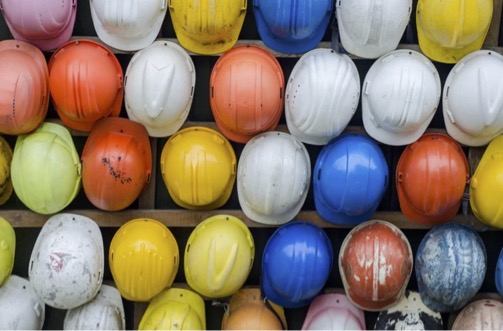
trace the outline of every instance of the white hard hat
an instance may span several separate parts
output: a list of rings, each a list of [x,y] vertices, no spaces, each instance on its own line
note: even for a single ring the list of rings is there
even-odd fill
[[[106,44],[119,50],[130,51],[138,50],[146,47],[154,41],[159,33],[167,11],[167,0],[90,0],[91,17],[98,37]]]
[[[167,41],[157,41],[146,48],[135,53],[128,65],[125,76],[125,97],[125,107],[129,118],[144,125],[151,137],[165,137],[173,134],[180,129],[188,116],[191,107],[196,78],[195,68],[192,59],[184,49],[175,43]]]
[[[107,285],[102,285],[96,296],[90,301],[82,305],[72,309],[67,310],[64,320],[63,327],[64,330],[125,330],[125,314],[122,299],[120,293],[115,287]]]
[[[362,89],[362,116],[365,129],[370,136],[382,143],[394,146],[407,145],[417,140],[423,134],[430,123],[437,109],[441,94],[441,84],[438,72],[432,62],[419,52],[403,49],[390,52],[374,62],[366,75]]]
[[[301,209],[307,196],[311,177],[311,167],[309,155],[304,145],[293,136],[286,133],[271,131],[254,136],[245,146],[242,152],[238,163],[237,180],[237,189],[240,206],[246,216],[255,222],[267,224],[283,224],[293,219]]]
[[[494,138],[503,133],[503,80],[503,56],[497,52],[486,50],[480,50],[471,53],[462,58],[451,70],[444,84],[443,97],[443,116],[448,134],[462,144],[470,146],[479,146],[486,145]]]
[[[452,330],[503,330],[503,304],[501,301],[493,299],[480,299],[470,303],[463,308],[456,317],[452,326]]]
[[[315,145],[324,145],[337,136],[344,130],[353,116],[358,106],[360,93],[360,80],[358,71],[353,61],[346,55],[339,54],[333,50],[320,48],[305,53],[294,66],[288,81],[286,90],[285,111],[287,127],[291,134],[303,142]]]
[[[61,309],[72,309],[89,301],[96,295],[102,284],[104,267],[104,252],[103,241],[100,229],[94,221],[87,217],[75,214],[61,213],[50,217],[41,229],[32,251],[29,266],[29,279],[37,295],[49,306]]]
[[[0,330],[41,330],[43,326],[45,318],[45,304],[37,295],[33,289],[29,281],[16,275],[11,275],[4,285],[0,287]]]
[[[342,1],[336,1],[336,14],[339,33],[342,45],[346,51],[359,57],[366,58],[377,58],[396,49],[404,33],[406,27],[409,22],[412,8],[412,0],[389,0],[385,1],[369,0],[346,0]]]

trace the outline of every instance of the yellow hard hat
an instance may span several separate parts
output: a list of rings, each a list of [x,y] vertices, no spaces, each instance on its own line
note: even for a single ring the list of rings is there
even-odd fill
[[[9,277],[11,275],[14,263],[15,255],[16,238],[14,229],[10,223],[2,217],[0,217],[0,285],[1,287]]]
[[[196,293],[190,290],[177,288],[171,288],[163,291],[153,298],[141,319],[138,328],[140,330],[206,330],[205,304],[202,298]]]
[[[11,165],[13,153],[12,149],[8,142],[0,135],[0,205],[3,205],[10,197],[13,191],[12,181],[11,180]]]
[[[204,127],[190,127],[179,131],[168,140],[163,148],[160,161],[162,177],[169,193],[174,202],[184,208],[194,210],[207,210],[219,208],[226,203],[232,192],[236,176],[236,158],[233,148],[227,139],[217,131]]]
[[[174,236],[166,226],[157,220],[146,218],[138,218],[123,224],[115,234],[110,244],[109,257],[109,265],[116,286],[123,297],[131,301],[148,301],[164,289],[171,286],[177,273],[179,264],[179,254],[178,245]]]
[[[183,47],[192,52],[202,54],[213,54],[222,53],[233,47],[237,41],[245,18],[247,6],[247,1],[225,0],[169,0],[169,10],[173,26],[178,40]]]
[[[242,287],[250,272],[254,261],[255,247],[252,235],[247,226],[238,218],[228,215],[215,215],[201,222],[192,232],[188,239],[184,256],[184,269],[187,282],[192,289],[209,298],[219,298],[230,296]]]
[[[464,56],[474,51],[481,49],[488,31],[491,22],[493,11],[493,0],[446,0],[442,1],[434,0],[419,0],[417,5],[416,16],[416,21],[419,45],[421,50],[426,56],[435,61],[446,63],[456,63]]]

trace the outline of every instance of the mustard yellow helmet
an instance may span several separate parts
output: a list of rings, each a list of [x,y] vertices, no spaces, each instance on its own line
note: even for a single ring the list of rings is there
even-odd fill
[[[6,220],[2,217],[0,217],[0,285],[1,287],[9,277],[11,275],[14,263],[16,239],[15,232],[11,224]]]
[[[124,298],[131,301],[148,301],[164,289],[171,286],[177,273],[179,264],[179,254],[178,245],[174,236],[166,226],[157,220],[146,218],[137,218],[122,225],[115,234],[110,244],[109,257],[109,265],[116,287]]]
[[[481,49],[488,31],[491,22],[493,11],[493,0],[446,0],[442,1],[434,0],[419,0],[417,5],[416,16],[416,21],[419,45],[421,50],[426,56],[435,61],[446,63],[456,63],[464,56],[474,51]]]
[[[3,205],[10,197],[13,191],[13,187],[11,177],[11,164],[13,155],[13,151],[11,147],[7,141],[0,135],[0,205]]]
[[[215,130],[203,127],[190,127],[179,131],[167,141],[162,151],[160,160],[162,177],[169,193],[174,202],[184,208],[194,210],[207,210],[219,208],[226,203],[232,192],[236,176],[236,157],[232,146],[224,136]]]

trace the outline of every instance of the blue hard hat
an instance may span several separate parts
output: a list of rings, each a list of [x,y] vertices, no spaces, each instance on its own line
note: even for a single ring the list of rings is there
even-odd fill
[[[299,221],[294,221],[285,224],[278,228],[269,239],[264,249],[262,261],[262,274],[261,285],[264,296],[269,300],[285,308],[299,308],[309,304],[323,288],[331,272],[333,261],[333,249],[327,234],[318,226],[311,223]]]
[[[328,142],[319,154],[314,167],[313,176],[314,201],[317,213],[324,219],[332,223],[343,225],[355,225],[370,219],[378,207],[380,203],[388,185],[389,171],[385,156],[375,141],[365,135],[357,134],[344,134]]]
[[[502,249],[499,256],[496,267],[495,274],[495,284],[497,291],[502,299],[503,297],[503,249]]]

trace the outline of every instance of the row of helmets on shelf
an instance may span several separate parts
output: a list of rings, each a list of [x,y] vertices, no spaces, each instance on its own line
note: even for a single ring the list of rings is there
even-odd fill
[[[173,286],[180,262],[178,243],[171,231],[160,221],[149,218],[139,218],[125,222],[114,234],[108,252],[108,262],[115,286],[103,285],[105,250],[99,226],[90,218],[78,214],[60,213],[49,217],[42,227],[32,251],[28,267],[28,280],[12,274],[15,252],[15,231],[7,220],[0,218],[2,247],[0,265],[0,327],[40,329],[44,322],[45,306],[67,310],[65,324],[69,329],[124,328],[124,311],[121,298],[135,302],[150,302],[139,324],[139,329],[206,329],[204,299],[225,303],[232,297],[243,304],[249,301],[257,305],[253,312],[276,322],[269,329],[287,329],[283,310],[311,306],[314,311],[317,306],[325,307],[306,314],[305,328],[318,326],[328,330],[338,321],[345,321],[347,328],[365,329],[364,311],[383,313],[378,317],[379,329],[392,329],[399,323],[419,326],[428,324],[435,329],[442,329],[441,313],[457,312],[467,305],[479,291],[486,275],[488,262],[497,264],[494,277],[497,290],[503,296],[503,254],[495,261],[488,261],[485,246],[479,234],[468,226],[452,223],[435,226],[425,234],[414,257],[408,239],[400,229],[391,223],[379,220],[367,221],[352,229],[341,242],[339,256],[335,258],[332,243],[324,230],[315,224],[299,220],[280,226],[268,239],[261,258],[260,288],[247,294],[242,291],[255,260],[255,243],[252,234],[244,222],[233,216],[222,214],[209,217],[193,229],[183,251],[183,271],[189,290]],[[222,328],[233,329],[257,327],[261,321],[256,315],[234,311],[232,302],[226,306]],[[470,308],[465,319],[468,326],[475,327],[478,314],[495,314],[494,323],[503,323],[501,301],[478,310]],[[327,282],[335,271],[341,277],[345,295],[323,296]],[[414,269],[416,277],[418,292],[405,293]],[[397,319],[397,310],[403,315]]]

